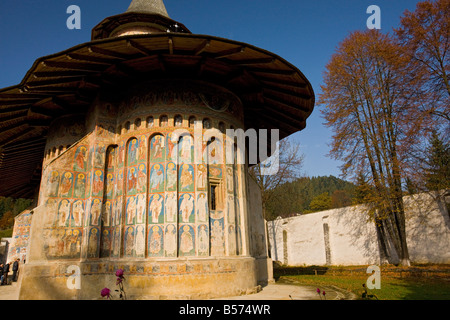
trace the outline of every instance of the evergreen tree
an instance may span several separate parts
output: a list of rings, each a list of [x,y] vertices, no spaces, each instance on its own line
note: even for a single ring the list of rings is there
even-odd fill
[[[425,184],[428,190],[432,191],[446,189],[450,188],[450,148],[449,144],[444,142],[439,136],[437,132],[433,131],[429,143],[429,147],[427,150],[428,157],[425,161]]]

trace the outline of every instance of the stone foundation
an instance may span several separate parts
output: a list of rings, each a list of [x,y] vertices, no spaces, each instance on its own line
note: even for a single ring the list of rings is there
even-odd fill
[[[134,261],[128,260],[85,262],[71,261],[51,262],[44,265],[31,263],[24,266],[22,270],[24,275],[19,298],[23,300],[69,300],[73,299],[84,300],[101,299],[100,291],[107,286],[114,295],[116,287],[116,280],[115,271],[122,268],[125,272],[125,291],[129,300],[138,299],[143,300],[168,299],[172,300],[181,299],[209,299],[253,293],[258,290],[257,262],[254,258],[246,257],[236,258],[202,258],[181,260],[151,261]],[[76,268],[80,272],[78,289],[77,282]],[[116,293],[115,298],[119,299]]]

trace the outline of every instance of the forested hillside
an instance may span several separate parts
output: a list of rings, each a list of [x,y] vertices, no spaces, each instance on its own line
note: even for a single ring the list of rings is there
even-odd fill
[[[352,200],[355,188],[355,185],[349,182],[332,176],[326,177],[304,177],[291,182],[286,183],[276,188],[275,195],[272,199],[266,206],[266,219],[271,220],[275,219],[277,216],[286,217],[297,214],[302,214],[320,211],[335,208],[344,207],[352,204]]]
[[[10,198],[0,197],[0,230],[8,230],[13,228],[14,222],[14,217],[30,207],[34,200],[24,199],[16,199]],[[2,236],[8,236],[8,235],[2,232]]]

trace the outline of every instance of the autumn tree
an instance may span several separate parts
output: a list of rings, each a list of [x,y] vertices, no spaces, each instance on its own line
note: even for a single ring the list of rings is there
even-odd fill
[[[4,230],[12,228],[14,224],[14,217],[12,212],[10,211],[6,211],[0,219],[0,230]]]
[[[352,204],[352,199],[350,195],[344,190],[335,190],[331,195],[331,208],[340,208],[344,207],[349,206]]]
[[[332,199],[328,193],[323,193],[319,195],[315,197],[314,197],[309,206],[311,209],[307,212],[314,212],[323,211],[331,209],[332,205]]]
[[[279,141],[278,148],[278,152],[275,154],[278,167],[277,172],[269,172],[264,169],[264,163],[259,163],[250,168],[249,167],[249,172],[256,180],[261,190],[262,201],[264,218],[267,220],[272,217],[267,217],[266,212],[266,207],[269,201],[271,201],[276,194],[276,188],[287,182],[292,181],[300,177],[304,157],[300,151],[300,145],[295,143],[288,138]]]
[[[330,155],[344,162],[342,169],[344,175],[354,176],[361,172],[370,178],[370,183],[374,189],[370,199],[371,205],[370,212],[382,237],[384,244],[391,240],[402,265],[410,265],[405,230],[405,218],[402,189],[402,172],[403,150],[407,149],[407,144],[415,140],[406,134],[409,130],[410,110],[416,106],[417,100],[414,93],[407,88],[417,80],[408,73],[411,61],[396,42],[388,35],[383,34],[377,30],[368,30],[363,32],[353,32],[342,42],[326,67],[322,92],[318,98],[326,124],[334,131]]]
[[[418,68],[411,70],[420,81],[419,85],[416,89],[421,91],[426,100],[417,109],[421,114],[416,114],[416,119],[420,119],[428,113],[440,118],[447,122],[446,126],[450,120],[450,4],[450,0],[439,0],[435,1],[424,1],[418,3],[414,12],[406,10],[401,20],[401,26],[395,32],[402,47],[406,49],[406,53],[412,61],[417,63]]]

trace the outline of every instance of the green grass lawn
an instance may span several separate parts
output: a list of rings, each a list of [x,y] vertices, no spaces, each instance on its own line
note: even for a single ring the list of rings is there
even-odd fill
[[[383,276],[383,270],[381,273],[381,288],[369,290],[369,294],[375,294],[379,300],[450,300],[450,278],[408,277],[401,278],[390,276]],[[359,297],[361,297],[363,290],[362,284],[366,283],[369,274],[352,274],[347,272],[345,275],[333,275],[328,273],[315,275],[307,274],[288,274],[293,273],[279,270],[274,270],[274,277],[279,281],[286,279],[294,280],[298,284],[318,287],[335,286],[354,293]]]

